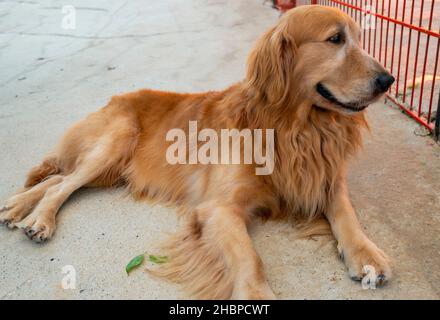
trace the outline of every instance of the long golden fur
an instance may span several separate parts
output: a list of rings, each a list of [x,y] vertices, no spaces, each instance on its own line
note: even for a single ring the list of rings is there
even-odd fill
[[[250,54],[247,74],[244,80],[222,91],[193,94],[185,94],[144,90],[113,97],[107,106],[92,114],[69,129],[52,153],[38,166],[30,171],[23,191],[10,198],[1,210],[0,221],[12,227],[21,227],[32,240],[40,242],[52,237],[56,225],[55,218],[59,208],[72,192],[83,186],[102,186],[126,185],[135,197],[175,205],[188,221],[186,226],[168,241],[163,250],[170,260],[155,273],[181,283],[198,298],[275,298],[264,274],[262,262],[254,249],[246,229],[249,221],[255,217],[282,218],[311,222],[324,218],[328,220],[351,277],[362,280],[365,265],[372,265],[377,273],[376,284],[383,284],[391,275],[388,259],[363,233],[349,200],[345,179],[346,162],[361,147],[361,130],[367,126],[363,109],[382,95],[393,80],[379,64],[361,50],[358,41],[359,29],[349,17],[338,10],[320,6],[304,6],[290,11],[282,17],[277,25],[264,34]],[[275,168],[271,175],[254,175],[255,164],[223,165],[171,165],[164,159],[169,144],[165,139],[166,133],[173,128],[188,130],[189,120],[197,120],[199,128],[212,128],[218,131],[223,128],[275,128]]]

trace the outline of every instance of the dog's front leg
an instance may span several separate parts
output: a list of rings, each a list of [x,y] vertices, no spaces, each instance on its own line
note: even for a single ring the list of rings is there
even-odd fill
[[[231,205],[220,205],[212,203],[208,203],[198,207],[193,213],[191,221],[183,230],[170,240],[164,249],[164,253],[170,258],[169,263],[162,265],[158,274],[182,284],[198,298],[207,299],[274,299],[275,297],[265,277],[262,261],[255,250],[247,230],[247,212],[239,206]]]
[[[388,258],[383,251],[376,246],[364,233],[358,220],[354,209],[350,202],[345,178],[341,178],[333,201],[326,215],[338,244],[338,249],[340,256],[345,262],[348,268],[351,279],[360,281],[368,274],[368,279],[366,278],[365,285],[372,286],[385,284],[391,277],[391,270]]]
[[[217,241],[221,244],[227,263],[235,274],[234,287],[232,294],[232,299],[274,299],[275,297],[267,281],[261,259],[253,247],[252,241],[248,233],[244,215],[244,211],[239,208],[229,207],[216,208],[216,212],[208,221],[208,227],[212,229],[212,235],[215,235]]]
[[[255,250],[247,230],[246,219],[247,221],[246,212],[238,206],[219,206],[214,208],[210,205],[197,211],[197,217],[203,227],[201,233],[210,246],[219,250],[218,254],[222,256],[228,269],[226,272],[232,274],[233,287],[231,297],[233,299],[274,299],[275,297],[266,280],[261,259]]]

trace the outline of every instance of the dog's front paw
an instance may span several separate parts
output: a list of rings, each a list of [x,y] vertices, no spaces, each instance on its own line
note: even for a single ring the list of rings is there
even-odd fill
[[[390,261],[386,254],[368,239],[366,239],[361,242],[356,244],[351,244],[347,246],[338,245],[338,250],[348,269],[351,279],[362,282],[363,287],[368,288],[374,288],[377,286],[382,286],[388,282],[391,278],[392,274],[390,265]]]
[[[16,224],[16,226],[23,230],[28,237],[30,239],[35,242],[39,243],[44,242],[50,239],[54,232],[56,227],[55,220],[47,217],[43,214],[38,214],[38,211],[34,211],[34,212],[22,221]]]
[[[27,201],[26,202],[21,193],[18,195],[14,196],[7,200],[5,205],[0,208],[0,224],[4,224],[10,228],[14,228],[16,223],[20,221],[29,213],[32,208]]]

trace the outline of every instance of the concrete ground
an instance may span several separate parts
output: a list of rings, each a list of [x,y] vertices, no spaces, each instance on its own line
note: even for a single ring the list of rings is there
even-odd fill
[[[111,95],[146,87],[189,92],[220,89],[244,77],[246,55],[257,37],[277,20],[278,13],[258,0],[121,1],[117,0],[74,1],[76,8],[76,30],[61,29],[63,1],[7,1],[0,1],[0,111],[1,171],[0,198],[5,199],[24,182],[25,173],[49,151],[63,132],[75,121],[105,104]],[[269,280],[277,296],[282,299],[440,299],[440,148],[428,137],[414,135],[417,125],[397,110],[384,104],[377,104],[369,108],[372,133],[366,136],[365,149],[351,167],[349,183],[353,201],[365,230],[394,260],[394,279],[383,289],[363,290],[359,284],[350,280],[342,263],[338,260],[334,241],[324,237],[308,240],[295,240],[291,226],[272,223],[252,225],[251,232],[266,267]],[[178,286],[151,277],[141,270],[134,271],[127,277],[124,267],[131,258],[143,252],[154,253],[154,244],[179,225],[172,209],[135,202],[120,189],[102,190],[89,189],[77,191],[63,207],[58,217],[58,229],[53,239],[43,246],[30,242],[21,231],[0,227],[0,299],[160,299],[184,297]],[[72,265],[76,271],[76,289],[68,290],[61,289],[62,267]]]

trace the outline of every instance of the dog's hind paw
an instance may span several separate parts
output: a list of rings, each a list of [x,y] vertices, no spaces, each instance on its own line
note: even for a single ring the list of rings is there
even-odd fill
[[[15,222],[14,224],[13,219],[11,216],[7,211],[10,209],[8,208],[4,207],[0,209],[0,224],[2,224],[6,226],[11,229],[13,229],[15,226]]]
[[[14,212],[10,210],[11,208],[6,206],[2,206],[4,207],[0,208],[0,224],[6,225],[7,227],[11,229],[15,227],[14,220],[15,219]]]
[[[51,238],[55,230],[55,221],[51,221],[51,219],[47,219],[36,218],[32,214],[21,222],[17,223],[16,226],[23,230],[26,236],[31,240],[38,243],[45,242]]]
[[[7,225],[11,229],[15,227],[17,223],[24,219],[28,215],[32,209],[33,205],[29,200],[27,193],[20,193],[13,196],[7,200],[5,205],[0,208],[0,224]]]

